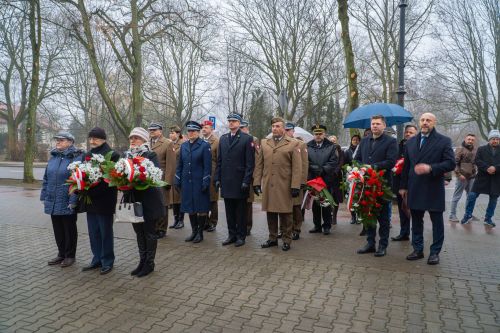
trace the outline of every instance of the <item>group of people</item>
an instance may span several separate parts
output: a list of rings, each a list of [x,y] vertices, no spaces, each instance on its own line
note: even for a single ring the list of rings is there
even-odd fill
[[[252,228],[252,203],[256,196],[262,196],[262,210],[266,212],[269,235],[262,248],[276,247],[280,238],[282,251],[290,251],[292,240],[299,240],[304,218],[303,204],[307,181],[322,176],[337,205],[342,202],[343,165],[357,161],[385,171],[384,177],[396,193],[401,224],[400,232],[392,241],[403,241],[411,239],[414,251],[406,257],[409,261],[424,258],[423,215],[428,210],[432,223],[433,239],[427,264],[437,264],[444,239],[445,183],[447,174],[455,170],[457,182],[449,219],[456,222],[456,204],[464,190],[468,192],[465,215],[461,222],[465,224],[471,220],[475,202],[479,194],[488,194],[490,198],[484,223],[494,228],[492,219],[500,189],[500,155],[499,150],[500,134],[497,129],[490,132],[488,144],[476,150],[474,135],[468,134],[462,145],[454,154],[451,139],[435,131],[436,117],[428,112],[419,118],[419,126],[407,125],[401,143],[386,132],[386,122],[384,116],[373,116],[363,138],[355,134],[344,152],[333,137],[326,137],[327,127],[318,123],[311,128],[314,137],[309,143],[294,135],[295,125],[279,117],[272,118],[272,136],[260,140],[249,133],[248,124],[239,114],[228,115],[229,132],[218,138],[213,134],[213,123],[190,121],[185,124],[186,138],[178,126],[171,127],[168,140],[163,134],[163,125],[154,122],[147,129],[135,127],[129,135],[129,149],[121,155],[130,158],[141,156],[149,159],[163,171],[167,186],[125,191],[122,201],[142,203],[144,223],[133,223],[139,254],[139,265],[130,273],[138,278],[153,272],[158,239],[165,237],[168,228],[179,229],[184,228],[184,214],[189,216],[191,233],[185,242],[203,242],[203,233],[217,230],[219,194],[224,199],[228,234],[222,245],[243,246]],[[111,160],[116,161],[121,157],[106,143],[107,136],[104,130],[96,127],[88,133],[90,150],[86,153],[76,148],[72,134],[62,131],[55,136],[56,147],[52,151],[44,176],[41,197],[46,213],[51,215],[58,255],[47,264],[65,267],[74,264],[77,241],[77,213],[86,211],[92,259],[83,271],[100,270],[100,274],[107,274],[114,268],[113,221],[118,195],[117,189],[103,182],[88,191],[90,203],[79,201],[76,194],[69,194],[65,181],[70,175],[67,166],[94,154],[105,155],[112,150]],[[373,253],[377,258],[387,254],[392,202],[386,201],[377,217],[379,238],[377,247],[376,235],[377,227],[364,228],[362,234],[366,235],[366,244],[358,250],[358,254]],[[314,227],[308,232],[329,235],[337,219],[338,205],[324,206],[314,200],[312,210]],[[404,158],[404,167],[401,175],[393,176],[392,169],[399,158]],[[168,208],[173,210],[174,222],[169,227]],[[356,214],[351,212],[351,223],[358,223]]]

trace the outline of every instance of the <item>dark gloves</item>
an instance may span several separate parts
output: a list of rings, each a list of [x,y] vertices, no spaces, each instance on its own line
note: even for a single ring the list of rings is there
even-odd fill
[[[242,193],[247,194],[249,191],[249,185],[245,183],[242,183],[241,187],[241,191]]]
[[[299,196],[300,194],[300,189],[292,188],[291,190],[291,194],[293,198],[295,198]]]
[[[204,194],[205,193],[209,190],[209,185],[207,184],[203,184],[201,190]]]
[[[215,187],[216,192],[219,192],[219,190],[221,186],[221,185],[220,181],[216,181],[214,185]]]
[[[255,195],[259,196],[262,192],[261,186],[259,185],[255,186],[253,188]]]

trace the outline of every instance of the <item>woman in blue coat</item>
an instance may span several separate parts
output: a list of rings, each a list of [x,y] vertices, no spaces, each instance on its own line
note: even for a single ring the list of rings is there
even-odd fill
[[[46,214],[50,214],[52,222],[54,234],[58,250],[58,255],[47,263],[50,265],[59,265],[62,267],[67,267],[74,264],[77,244],[77,214],[75,210],[77,199],[77,194],[69,195],[69,188],[65,181],[70,177],[70,172],[67,168],[70,163],[81,160],[83,152],[74,146],[74,136],[67,132],[61,131],[54,136],[56,143],[56,148],[51,151],[51,157],[47,165],[44,176],[40,199],[44,204],[44,210]]]
[[[211,153],[210,144],[199,138],[199,133],[201,129],[201,125],[194,121],[190,121],[185,124],[188,132],[188,140],[181,145],[179,159],[177,166],[174,184],[176,190],[181,193],[182,200],[180,209],[182,213],[189,213],[190,222],[192,229],[192,234],[185,240],[200,243],[203,239],[203,229],[206,222],[208,213],[210,209],[210,192],[209,192],[211,172]]]

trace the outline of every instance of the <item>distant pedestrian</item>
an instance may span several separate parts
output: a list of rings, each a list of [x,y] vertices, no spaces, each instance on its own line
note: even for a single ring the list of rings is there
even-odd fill
[[[462,194],[465,190],[467,196],[471,189],[477,174],[477,168],[474,162],[477,149],[475,145],[476,138],[474,134],[468,134],[465,138],[460,147],[457,148],[455,152],[455,159],[456,165],[455,170],[456,180],[454,194],[451,203],[449,220],[452,222],[460,222],[456,215],[456,211],[458,203],[462,196]]]
[[[467,198],[465,214],[462,220],[462,224],[466,224],[472,219],[472,215],[477,197],[481,194],[485,194],[489,195],[489,200],[484,219],[484,224],[490,227],[496,226],[492,219],[494,215],[498,198],[500,194],[500,132],[497,130],[491,130],[488,136],[488,144],[478,148],[475,158],[475,163],[478,170],[478,175]]]
[[[90,203],[81,202],[84,206],[84,210],[86,213],[90,244],[93,257],[89,265],[83,268],[82,271],[87,271],[100,268],[101,275],[109,273],[112,270],[115,258],[114,251],[113,226],[113,218],[117,201],[117,191],[116,187],[109,187],[107,183],[101,180],[97,186],[93,187],[88,190],[88,196],[90,199]],[[99,154],[104,156],[112,151],[111,160],[115,162],[120,158],[119,154],[113,151],[106,141],[107,137],[105,132],[102,128],[96,127],[89,132],[88,137],[90,148],[85,157],[91,158],[93,154]]]
[[[440,134],[435,130],[436,120],[435,114],[425,113],[419,118],[420,133],[408,140],[406,144],[405,162],[402,174],[399,193],[407,203],[411,212],[412,240],[413,252],[407,256],[407,260],[416,260],[424,258],[424,242],[423,231],[424,223],[423,219],[426,211],[428,211],[432,222],[433,238],[427,263],[431,265],[439,264],[439,256],[444,240],[444,229],[443,214],[445,210],[445,195],[444,174],[455,169],[455,160],[450,138]]]
[[[55,238],[58,250],[58,255],[47,263],[50,265],[59,265],[62,267],[67,267],[74,264],[78,238],[77,227],[77,214],[75,210],[78,198],[76,194],[69,194],[68,187],[66,181],[70,176],[70,172],[67,168],[70,163],[81,160],[83,152],[74,146],[74,136],[68,132],[64,131],[60,131],[54,137],[57,146],[50,153],[51,157],[48,162],[44,175],[40,199],[44,205],[44,212],[51,216],[52,224]]]

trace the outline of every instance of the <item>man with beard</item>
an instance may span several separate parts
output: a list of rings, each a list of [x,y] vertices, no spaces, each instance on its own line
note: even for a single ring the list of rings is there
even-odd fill
[[[425,113],[419,118],[420,133],[408,140],[406,144],[405,163],[401,177],[400,194],[407,203],[411,212],[412,240],[413,252],[407,256],[407,260],[416,260],[424,258],[423,248],[424,244],[423,229],[424,223],[423,219],[426,211],[428,211],[432,222],[433,241],[427,263],[431,265],[439,264],[439,256],[444,240],[444,228],[443,215],[445,208],[445,195],[444,174],[455,169],[455,160],[450,138],[440,134],[435,130],[436,120],[435,114]]]
[[[87,222],[89,234],[90,245],[93,256],[91,263],[82,269],[83,272],[100,268],[100,274],[103,275],[111,272],[115,260],[113,238],[113,218],[117,201],[117,191],[116,187],[109,187],[107,183],[101,180],[97,186],[93,187],[88,190],[88,195],[90,199],[90,203],[82,203],[87,214]],[[95,127],[89,132],[88,137],[90,147],[90,151],[84,156],[84,160],[91,158],[93,154],[101,154],[103,157],[111,151],[111,160],[115,162],[120,158],[120,155],[112,150],[106,142],[107,137],[105,131],[99,127]]]
[[[213,123],[209,120],[205,120],[202,124],[201,134],[203,139],[210,144],[212,157],[211,174],[210,195],[210,210],[208,219],[208,223],[205,225],[205,229],[207,232],[211,232],[215,231],[218,221],[218,191],[215,187],[214,183],[216,166],[217,166],[219,140],[213,133]]]
[[[391,241],[405,241],[409,240],[410,230],[410,222],[409,209],[407,209],[407,206],[403,199],[399,193],[399,188],[401,175],[395,175],[393,178],[393,193],[397,193],[397,200],[398,208],[400,219],[400,231],[399,235],[395,237],[391,237]],[[406,143],[409,139],[417,134],[418,130],[416,126],[410,124],[405,127],[404,135],[404,139],[399,143],[399,158],[404,158]]]
[[[474,134],[468,134],[462,143],[461,147],[458,147],[455,152],[455,161],[456,165],[455,169],[456,179],[455,189],[451,203],[449,220],[452,222],[459,222],[459,220],[456,216],[457,205],[462,196],[464,189],[467,197],[472,187],[477,171],[474,161],[477,150],[474,145],[476,138]]]

